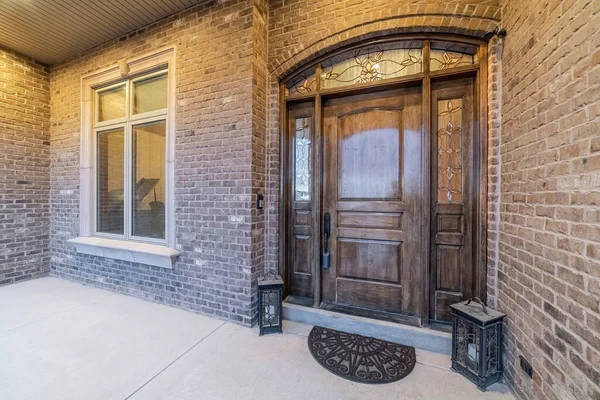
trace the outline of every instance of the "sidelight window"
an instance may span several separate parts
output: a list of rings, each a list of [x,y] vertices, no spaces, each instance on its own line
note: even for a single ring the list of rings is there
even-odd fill
[[[166,241],[166,222],[167,176],[166,169],[168,96],[167,71],[161,71],[132,79],[104,88],[96,90],[95,99],[94,135],[95,151],[95,182],[94,201],[95,211],[94,224],[96,236],[103,236],[161,243]]]
[[[294,185],[295,201],[310,201],[312,189],[312,139],[311,137],[312,117],[304,117],[302,118],[297,118],[295,122],[294,152],[295,164]]]

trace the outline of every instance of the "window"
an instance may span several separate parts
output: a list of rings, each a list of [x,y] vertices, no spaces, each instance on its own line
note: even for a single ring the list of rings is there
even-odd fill
[[[166,148],[168,89],[168,71],[159,71],[96,90],[94,127],[95,145],[95,235],[154,242],[164,242],[166,238]]]
[[[174,198],[175,162],[174,158],[175,124],[175,47],[169,47],[129,60],[122,60],[110,67],[82,77],[80,156],[80,236],[69,239],[77,252],[92,255],[172,269],[180,253],[175,247],[175,217]]]

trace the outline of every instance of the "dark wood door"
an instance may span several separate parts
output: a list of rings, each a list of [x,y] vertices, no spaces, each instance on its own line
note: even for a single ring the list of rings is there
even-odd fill
[[[327,100],[323,107],[323,187],[322,212],[331,214],[330,267],[322,270],[322,301],[326,303],[385,312],[418,315],[424,287],[421,275],[423,257],[421,248],[422,226],[422,129],[421,118],[422,100],[420,87],[414,87]]]
[[[450,321],[449,305],[476,294],[474,239],[475,207],[479,188],[476,183],[475,168],[478,145],[476,128],[473,78],[464,79],[432,83],[430,95],[430,128],[425,131],[422,86],[290,103],[287,108],[287,127],[284,189],[285,193],[286,289],[291,301],[374,317],[419,324],[423,316],[437,322]],[[328,241],[331,267],[324,269],[319,262],[319,256],[324,249],[323,218],[327,212],[331,217],[331,235]],[[427,165],[424,157],[428,152],[430,156]]]
[[[463,79],[454,81],[432,84],[431,174],[432,178],[431,199],[431,224],[430,295],[430,319],[438,321],[451,321],[449,305],[470,297],[475,293],[474,253],[473,248],[474,205],[476,193],[474,181],[474,155],[476,151],[474,144],[474,90],[472,79]]]

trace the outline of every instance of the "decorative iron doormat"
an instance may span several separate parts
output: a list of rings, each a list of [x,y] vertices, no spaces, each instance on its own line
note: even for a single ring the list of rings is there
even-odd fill
[[[355,382],[375,384],[395,382],[407,376],[414,368],[416,361],[415,349],[413,348],[369,337],[342,332],[326,328],[315,326],[311,331],[308,338],[309,349],[316,361],[329,371],[341,377]]]

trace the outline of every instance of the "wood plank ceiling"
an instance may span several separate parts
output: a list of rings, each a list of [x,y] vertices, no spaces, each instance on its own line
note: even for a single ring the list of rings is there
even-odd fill
[[[0,46],[13,50],[47,64],[52,64],[65,59],[182,10],[206,0],[0,0]]]

